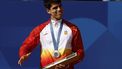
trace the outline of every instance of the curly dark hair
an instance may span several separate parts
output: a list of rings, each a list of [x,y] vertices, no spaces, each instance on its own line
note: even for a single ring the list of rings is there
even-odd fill
[[[61,4],[62,0],[43,0],[45,8],[50,9],[51,5],[51,4],[55,3],[53,4]]]

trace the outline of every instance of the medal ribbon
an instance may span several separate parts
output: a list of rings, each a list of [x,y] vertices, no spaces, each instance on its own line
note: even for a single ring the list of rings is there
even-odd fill
[[[58,50],[58,47],[60,38],[63,25],[63,23],[62,21],[58,32],[57,42],[56,43],[56,38],[54,36],[54,31],[52,26],[52,22],[51,21],[50,26],[51,34],[53,42],[54,48],[56,50]]]

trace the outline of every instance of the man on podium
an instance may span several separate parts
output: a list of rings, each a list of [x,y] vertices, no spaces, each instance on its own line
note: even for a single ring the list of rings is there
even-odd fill
[[[83,59],[84,55],[84,52],[82,40],[78,27],[73,24],[62,18],[63,12],[63,8],[61,2],[61,0],[44,0],[44,5],[47,11],[47,12],[50,16],[50,18],[45,22],[39,25],[32,30],[32,31],[23,43],[21,47],[20,46],[19,54],[20,58],[18,62],[20,65],[27,59],[35,47],[40,43],[41,48],[40,55],[40,68],[47,69],[74,69],[74,65],[79,62],[79,61]],[[64,60],[65,58],[66,60],[59,63],[60,60]],[[74,55],[70,55],[74,53],[76,54]],[[54,65],[52,64],[56,63],[58,64]],[[51,66],[49,68],[49,65],[53,65]]]

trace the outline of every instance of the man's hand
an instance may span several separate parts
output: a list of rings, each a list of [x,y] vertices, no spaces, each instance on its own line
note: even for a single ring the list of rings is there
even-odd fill
[[[29,54],[24,55],[19,59],[18,64],[21,66],[22,63],[28,58],[31,53],[27,53]]]
[[[65,65],[63,64],[59,64],[55,66],[55,69],[60,69],[65,68]]]

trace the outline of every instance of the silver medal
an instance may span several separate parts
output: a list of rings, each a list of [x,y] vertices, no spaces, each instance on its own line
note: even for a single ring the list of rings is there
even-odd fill
[[[58,50],[55,50],[53,54],[53,55],[55,58],[59,58],[60,56],[60,54]]]
[[[58,32],[57,42],[55,36],[54,35],[54,31],[52,25],[52,23],[50,23],[50,27],[52,39],[54,48],[53,57],[58,58],[61,56],[59,51],[58,50],[59,42],[62,29],[63,25],[63,22],[61,22],[61,25]]]

